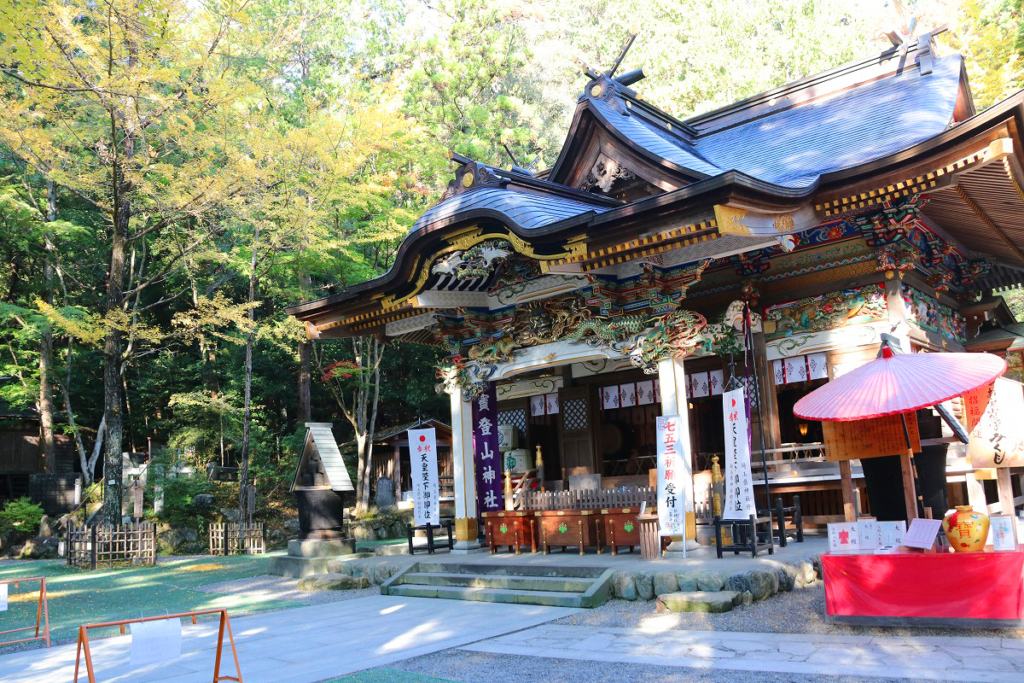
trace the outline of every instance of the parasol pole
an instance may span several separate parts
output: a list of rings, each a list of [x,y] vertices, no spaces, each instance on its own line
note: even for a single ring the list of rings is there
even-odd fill
[[[906,510],[909,524],[915,517],[928,518],[924,508],[923,497],[919,492],[920,488],[913,448],[908,427],[906,413],[900,413],[907,450],[906,455],[901,455],[900,460]],[[879,358],[903,352],[898,340],[887,334],[881,334],[882,342],[878,356]]]

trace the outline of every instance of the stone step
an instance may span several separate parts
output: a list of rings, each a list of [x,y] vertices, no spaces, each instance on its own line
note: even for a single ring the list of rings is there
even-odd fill
[[[355,553],[353,554],[330,557],[297,557],[292,555],[278,556],[271,557],[268,566],[268,574],[291,578],[302,578],[309,575],[331,573],[331,563],[340,560],[346,560],[373,557],[369,553]]]
[[[325,540],[303,540],[293,539],[288,541],[288,554],[295,557],[318,558],[352,554],[355,552],[355,539]]]
[[[397,596],[452,599],[487,602],[528,604],[574,608],[589,606],[584,604],[584,596],[580,593],[570,592],[528,591],[508,589],[465,587],[412,585],[403,584],[390,587],[388,594]]]
[[[415,571],[429,573],[511,576],[575,578],[598,578],[605,572],[605,567],[581,566],[498,565],[490,564],[458,563],[450,561],[434,561],[428,560],[419,562]]]
[[[556,577],[539,577],[504,575],[474,575],[458,573],[441,573],[409,572],[402,576],[401,586],[411,584],[429,586],[507,589],[526,591],[569,593],[584,593],[595,583],[596,579],[588,578]]]

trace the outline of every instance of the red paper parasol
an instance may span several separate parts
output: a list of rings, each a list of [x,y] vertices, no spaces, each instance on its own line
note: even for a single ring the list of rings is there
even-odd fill
[[[874,418],[913,411],[938,404],[994,381],[1005,372],[1007,365],[1002,358],[986,353],[922,353],[894,355],[884,346],[882,356],[822,386],[801,399],[794,405],[794,413],[800,418],[823,421],[849,421]]]

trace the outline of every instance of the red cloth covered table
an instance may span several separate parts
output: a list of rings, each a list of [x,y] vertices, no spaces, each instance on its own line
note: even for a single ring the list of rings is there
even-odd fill
[[[821,556],[824,575],[827,614],[839,621],[857,617],[977,620],[1024,620],[1024,549],[1014,552],[948,553],[920,553],[907,551],[891,555],[847,555],[826,553]]]

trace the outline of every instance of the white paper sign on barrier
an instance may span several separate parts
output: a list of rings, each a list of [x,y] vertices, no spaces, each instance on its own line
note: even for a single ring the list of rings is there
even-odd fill
[[[410,464],[413,480],[414,506],[414,521],[417,526],[428,524],[436,525],[440,524],[439,505],[439,489],[435,429],[429,428],[417,430],[412,429],[408,430],[410,453]]]
[[[744,388],[740,388],[723,393],[723,410],[725,437],[725,503],[722,518],[730,520],[744,520],[756,513],[750,457],[750,436],[746,411]]]
[[[181,656],[182,634],[181,621],[177,618],[171,618],[130,624],[131,641],[130,656],[130,666],[134,668],[165,661],[175,660]]]

